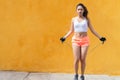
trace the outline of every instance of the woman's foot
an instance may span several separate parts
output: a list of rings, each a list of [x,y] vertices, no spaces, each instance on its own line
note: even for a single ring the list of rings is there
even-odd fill
[[[78,75],[77,73],[74,77],[74,80],[78,80]]]
[[[84,75],[81,75],[80,78],[80,80],[85,80]]]

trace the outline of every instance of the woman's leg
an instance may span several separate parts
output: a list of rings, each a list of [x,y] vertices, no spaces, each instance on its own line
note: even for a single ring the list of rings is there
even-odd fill
[[[74,45],[72,46],[73,48],[74,60],[74,65],[75,73],[78,74],[79,62],[80,58],[80,54],[81,50],[80,52],[80,46],[76,46]]]
[[[81,74],[84,75],[86,64],[86,57],[88,49],[88,46],[81,46],[81,52],[80,56],[81,66]]]

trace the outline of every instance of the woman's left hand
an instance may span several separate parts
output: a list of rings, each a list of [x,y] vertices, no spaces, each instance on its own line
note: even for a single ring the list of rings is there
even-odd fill
[[[105,37],[101,37],[100,40],[101,41],[104,43],[106,40],[106,38]]]

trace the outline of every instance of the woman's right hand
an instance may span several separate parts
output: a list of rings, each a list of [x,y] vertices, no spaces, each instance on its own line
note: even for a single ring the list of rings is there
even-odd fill
[[[62,38],[61,36],[60,40],[62,43],[67,39],[63,37]]]

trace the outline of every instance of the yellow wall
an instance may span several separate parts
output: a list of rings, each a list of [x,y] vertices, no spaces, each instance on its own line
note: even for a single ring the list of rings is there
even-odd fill
[[[0,0],[0,69],[3,70],[12,70],[29,71],[50,72],[68,72],[72,73],[74,72],[73,65],[73,57],[71,45],[71,35],[64,44],[60,44],[59,38],[65,34],[69,29],[70,24],[71,22],[71,18],[76,15],[75,8],[76,4],[80,2],[84,3],[87,7],[89,11],[89,16],[94,27],[98,33],[99,33],[107,38],[107,42],[103,45],[100,45],[99,46],[100,42],[90,31],[88,32],[90,37],[91,43],[90,47],[88,52],[87,61],[86,73],[93,74],[91,73],[102,74],[100,73],[116,75],[120,74],[120,48],[119,50],[120,39],[119,35],[120,33],[119,28],[120,30],[120,0],[80,0],[46,0]]]

